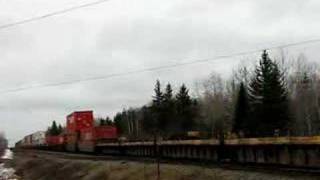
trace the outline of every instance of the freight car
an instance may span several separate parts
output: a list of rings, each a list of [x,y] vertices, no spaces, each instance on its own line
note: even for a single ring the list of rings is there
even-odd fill
[[[31,142],[33,146],[44,146],[46,143],[45,137],[46,139],[45,131],[38,131],[32,134],[31,135],[32,142]]]
[[[16,143],[17,148],[18,147],[25,148],[33,148],[38,147],[36,148],[41,148],[47,145],[45,139],[45,132],[43,131],[40,131],[33,133],[26,136],[21,140]]]

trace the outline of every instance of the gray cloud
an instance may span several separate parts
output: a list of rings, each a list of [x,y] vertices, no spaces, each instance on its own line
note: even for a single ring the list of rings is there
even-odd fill
[[[320,3],[315,0],[303,1],[259,1],[249,0],[242,1],[232,0],[225,1],[195,0],[186,1],[178,0],[139,0],[135,1],[125,0],[119,1],[111,0],[104,4],[79,10],[66,14],[0,31],[0,90],[53,82],[61,82],[122,72],[210,57],[248,50],[258,49],[279,44],[304,40],[314,38],[319,38]],[[226,78],[233,68],[242,60],[252,60],[258,57],[258,53],[251,55],[219,60],[219,61],[158,71],[136,74],[128,76],[56,87],[33,89],[14,93],[0,94],[0,128],[5,131],[12,143],[26,134],[47,127],[51,120],[57,120],[63,124],[65,115],[74,110],[87,109],[94,109],[97,116],[112,115],[123,108],[131,106],[139,106],[150,101],[155,80],[160,79],[163,83],[172,82],[176,88],[184,82],[191,88],[195,80],[207,77],[213,71],[220,73]],[[0,2],[0,23],[2,24],[52,11],[84,2],[91,2],[88,0],[79,2],[74,0],[64,1],[46,1],[38,0],[24,1],[12,0],[8,2]],[[319,44],[287,49],[289,53],[304,52],[308,58],[317,61]]]

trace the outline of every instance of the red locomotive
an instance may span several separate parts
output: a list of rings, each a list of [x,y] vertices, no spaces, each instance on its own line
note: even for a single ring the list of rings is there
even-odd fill
[[[69,151],[78,151],[82,143],[80,142],[81,140],[82,133],[84,133],[83,130],[87,129],[93,131],[94,127],[94,123],[93,112],[91,111],[77,111],[79,112],[74,112],[71,114],[67,116],[66,132],[66,149]],[[94,144],[93,140],[92,142],[88,143],[88,147],[89,145],[90,144]]]
[[[67,116],[66,139],[66,149],[69,151],[93,152],[95,151],[96,144],[100,142],[109,141],[113,141],[117,140],[118,135],[117,134],[117,129],[113,126],[106,125],[102,126],[94,126],[94,120],[92,111],[79,111],[71,114]]]

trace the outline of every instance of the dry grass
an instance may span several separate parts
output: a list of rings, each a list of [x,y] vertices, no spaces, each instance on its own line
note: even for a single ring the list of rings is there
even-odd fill
[[[18,154],[12,164],[16,169],[18,175],[22,176],[24,180],[156,180],[157,169],[155,164],[147,163],[116,161],[103,161],[81,160],[72,160],[62,159],[50,156],[43,155],[34,157]],[[305,180],[310,179],[319,179],[314,177],[290,176],[271,174],[267,174],[260,172],[251,172],[232,170],[225,170],[217,168],[212,169],[212,168],[187,165],[181,165],[161,164],[161,180],[248,180],[254,180],[258,179],[263,180],[294,180],[301,179]]]

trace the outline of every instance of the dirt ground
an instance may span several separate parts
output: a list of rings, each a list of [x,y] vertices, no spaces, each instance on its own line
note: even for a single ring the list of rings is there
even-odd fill
[[[113,160],[108,161],[90,160],[67,159],[50,155],[38,155],[23,153],[19,153],[15,155],[14,160],[10,162],[10,165],[16,169],[16,174],[20,176],[25,180],[105,180],[157,180],[157,167],[155,163],[149,163],[129,161]],[[229,170],[218,168],[195,166],[197,165],[185,165],[161,164],[161,168],[160,179],[163,180],[258,180],[296,180],[301,179],[305,180],[312,179],[319,179],[320,177],[293,174],[287,175],[280,173],[252,172],[240,170]]]

